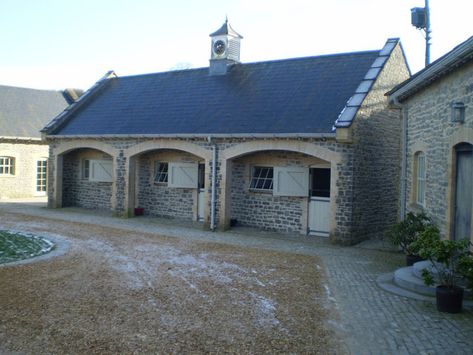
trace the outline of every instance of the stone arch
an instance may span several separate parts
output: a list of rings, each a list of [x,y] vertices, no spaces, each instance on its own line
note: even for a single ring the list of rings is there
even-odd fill
[[[125,149],[123,153],[125,161],[125,189],[124,206],[126,206],[126,215],[133,216],[133,209],[136,203],[139,203],[138,198],[139,194],[138,190],[139,178],[137,181],[136,163],[140,155],[149,152],[163,150],[169,150],[187,153],[205,161],[205,166],[208,167],[212,158],[212,152],[204,147],[188,141],[175,140],[162,139],[164,140],[150,140],[139,143]],[[197,202],[200,196],[197,190],[192,193],[194,202],[192,214],[194,220],[198,219],[198,209]],[[204,211],[205,219],[208,220],[208,190],[206,187],[203,192],[204,204]],[[206,167],[205,171],[205,184],[209,182],[208,171]]]
[[[63,142],[57,147],[53,149],[53,155],[50,161],[49,176],[53,176],[52,189],[48,202],[48,206],[54,208],[61,208],[63,205],[63,195],[64,157],[69,153],[79,149],[92,149],[109,155],[112,159],[113,165],[112,164],[113,181],[111,187],[111,195],[110,200],[111,210],[114,210],[116,205],[116,171],[117,165],[116,160],[118,156],[118,150],[110,145],[100,141],[92,140],[80,140],[67,142]]]
[[[108,144],[99,141],[91,140],[85,140],[83,141],[75,141],[69,142],[62,144],[57,148],[54,149],[54,153],[56,156],[65,154],[73,150],[80,149],[88,149],[86,148],[98,150],[106,153],[115,159],[118,155],[118,150]]]
[[[183,151],[200,157],[205,159],[206,161],[211,159],[211,151],[204,148],[194,143],[184,141],[168,140],[162,141],[148,141],[136,144],[124,150],[124,157],[129,158],[145,152],[153,150],[166,149],[171,149]]]
[[[294,140],[259,140],[239,143],[220,152],[220,158],[222,179],[221,188],[222,186],[219,202],[221,206],[219,220],[220,227],[225,229],[229,227],[231,210],[231,195],[230,191],[231,187],[231,172],[232,160],[249,154],[267,151],[282,151],[299,153],[314,157],[329,163],[331,170],[331,195],[330,208],[331,212],[330,225],[331,236],[336,231],[336,197],[338,193],[337,180],[338,182],[338,170],[337,166],[342,162],[343,158],[342,154],[319,145],[316,143],[312,143]],[[301,225],[303,230],[308,224],[307,209],[303,214]]]
[[[240,143],[223,151],[221,155],[223,160],[233,159],[243,155],[255,152],[269,150],[281,150],[302,153],[322,159],[329,162],[341,163],[342,158],[341,154],[315,144],[298,141],[252,141],[250,142]]]

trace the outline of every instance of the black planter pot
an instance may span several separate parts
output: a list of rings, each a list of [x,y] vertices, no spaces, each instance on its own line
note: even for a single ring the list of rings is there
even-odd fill
[[[425,260],[423,258],[417,255],[406,255],[406,264],[407,266],[411,266],[417,262]]]
[[[436,286],[436,292],[437,310],[441,312],[454,313],[459,313],[462,311],[463,295],[463,289],[460,287],[455,287],[451,288],[446,286]]]

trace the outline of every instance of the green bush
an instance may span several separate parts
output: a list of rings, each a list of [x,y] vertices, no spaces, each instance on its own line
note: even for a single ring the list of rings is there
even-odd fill
[[[388,231],[387,236],[393,245],[399,246],[406,255],[418,255],[418,251],[413,243],[417,238],[419,234],[424,231],[427,227],[432,226],[432,221],[426,214],[422,213],[415,214],[409,211],[404,220],[396,224]]]
[[[413,243],[413,247],[418,250],[418,254],[423,258],[430,260],[437,274],[440,285],[446,286],[452,288],[458,286],[458,282],[462,279],[466,280],[469,287],[473,286],[473,259],[470,250],[470,242],[467,240],[449,240],[441,239],[439,230],[435,225],[431,225],[418,235],[417,240]],[[422,275],[424,282],[429,286],[435,284],[434,275],[430,270],[424,268]]]

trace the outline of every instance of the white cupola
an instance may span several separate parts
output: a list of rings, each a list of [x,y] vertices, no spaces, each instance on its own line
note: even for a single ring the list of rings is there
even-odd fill
[[[230,66],[240,62],[240,41],[243,37],[234,30],[233,29],[228,22],[228,18],[218,31],[210,34],[211,42],[210,75],[225,75],[227,72]]]

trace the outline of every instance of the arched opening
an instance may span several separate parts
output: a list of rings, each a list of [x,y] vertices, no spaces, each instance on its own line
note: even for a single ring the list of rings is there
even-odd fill
[[[101,150],[90,148],[78,148],[68,151],[61,155],[62,159],[62,176],[56,177],[62,179],[61,190],[61,207],[79,207],[98,210],[112,210],[112,201],[113,189],[115,178],[113,157]]]
[[[205,222],[208,218],[207,195],[208,168],[206,159],[185,151],[177,149],[160,148],[146,150],[130,157],[129,178],[129,200],[128,204],[135,214],[142,214],[150,216],[163,217]]]
[[[455,161],[454,188],[453,228],[452,233],[454,240],[461,240],[463,239],[472,240],[472,230],[471,226],[472,222],[473,206],[473,145],[469,143],[459,143],[454,148]]]
[[[312,155],[300,152],[287,150],[269,149],[271,150],[257,150],[245,153],[237,156],[227,162],[229,179],[229,217],[231,226],[248,226],[271,231],[328,236],[334,227],[334,217],[332,211],[334,190],[336,185],[331,162]]]

